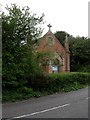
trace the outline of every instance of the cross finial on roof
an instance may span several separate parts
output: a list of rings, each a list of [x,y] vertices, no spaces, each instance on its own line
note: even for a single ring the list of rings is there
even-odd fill
[[[49,24],[50,25],[46,25],[49,27],[49,32],[51,27],[53,27]]]

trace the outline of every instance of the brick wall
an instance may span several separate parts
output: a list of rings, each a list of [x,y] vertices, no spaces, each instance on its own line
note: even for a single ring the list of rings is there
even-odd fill
[[[53,53],[53,58],[54,56],[55,51],[57,53],[59,57],[57,58],[60,60],[60,58],[63,59],[63,65],[61,65],[61,61],[58,62],[60,62],[59,68],[59,72],[71,71],[70,70],[70,52],[67,52],[66,47],[65,49],[53,34],[51,31],[48,31],[43,37],[38,40],[38,43],[37,52],[49,51],[49,52]],[[51,71],[49,65],[47,67],[47,64],[45,68],[45,66],[42,67],[43,69],[46,73],[50,73]],[[48,38],[51,37],[52,38],[51,45],[48,44]]]

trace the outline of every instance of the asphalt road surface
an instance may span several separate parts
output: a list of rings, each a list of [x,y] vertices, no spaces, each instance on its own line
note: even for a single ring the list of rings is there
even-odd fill
[[[88,98],[89,100],[88,93],[88,88],[84,88],[76,91],[72,91],[67,93],[60,93],[46,96],[39,98],[34,98],[29,100],[21,101],[23,102],[10,103],[6,103],[2,105],[2,116],[3,118],[7,118],[9,120],[17,119],[22,118],[88,118]]]

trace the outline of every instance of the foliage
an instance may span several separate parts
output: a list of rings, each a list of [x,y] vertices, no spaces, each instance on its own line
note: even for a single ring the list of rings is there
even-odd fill
[[[18,6],[14,4],[12,4],[11,7],[6,7],[8,14],[2,13],[2,41],[3,45],[2,47],[3,51],[2,55],[3,63],[2,62],[3,68],[2,76],[3,80],[3,88],[7,89],[8,90],[15,90],[28,84],[28,80],[30,76],[30,79],[37,74],[38,70],[39,69],[33,54],[33,41],[37,39],[41,35],[42,31],[41,27],[38,27],[43,23],[43,19],[44,15],[43,15],[40,17],[39,18],[36,14],[32,14],[29,7],[25,7],[21,8]]]
[[[66,35],[66,33],[69,37],[69,34],[64,31],[56,31],[54,34],[55,36],[64,47],[64,42]]]
[[[88,73],[74,73],[56,74],[52,74],[45,76],[42,72],[38,64],[37,65],[38,62],[45,63],[45,58],[51,59],[52,54],[48,53],[40,53],[34,54],[33,49],[34,40],[35,42],[41,34],[42,33],[42,29],[38,26],[42,24],[44,15],[40,16],[42,17],[37,17],[36,14],[32,14],[30,11],[29,7],[25,7],[21,8],[14,4],[9,8],[8,5],[6,8],[8,12],[8,14],[2,13],[2,48],[3,52],[2,55],[3,63],[1,60],[2,64],[2,76],[3,82],[2,80],[3,90],[3,100],[10,100],[14,101],[18,99],[20,100],[22,99],[26,99],[32,97],[38,97],[42,95],[43,94],[50,94],[54,92],[61,91],[66,91],[75,90],[79,88],[81,88],[88,83],[90,84],[89,80],[90,78],[90,74]],[[71,37],[69,41],[70,42],[71,60],[71,67],[73,71],[83,71],[87,72],[87,68],[89,72],[90,70],[88,64],[89,64],[90,58],[90,48],[89,50],[90,43],[90,39],[77,37],[77,38],[70,36]],[[61,39],[63,38],[64,40],[64,37],[66,33],[62,32]],[[62,40],[62,43],[63,45],[63,41]]]
[[[38,97],[42,96],[47,95],[58,92],[67,92],[80,89],[80,88],[84,88],[85,87],[89,84],[90,84],[90,75],[89,73],[75,72],[71,72],[73,73],[68,73],[54,74],[50,74],[47,76],[42,77],[44,76],[42,76],[37,79],[35,79],[36,81],[32,83],[32,87],[28,86],[30,87],[26,87],[20,88],[19,89],[15,91],[16,90],[12,91],[3,91],[3,102],[8,101],[13,101],[13,102],[17,100],[30,99],[28,98],[34,97]]]
[[[68,36],[69,41],[70,51],[70,55],[71,61],[70,59],[71,63],[70,61],[71,67],[71,71],[77,71],[90,72],[90,64],[89,66],[90,62],[90,48],[89,50],[90,46],[90,39],[83,37],[81,37],[77,36],[79,37],[74,37],[71,35],[67,33],[69,37]],[[64,47],[64,41],[66,33],[67,32],[61,31],[57,31],[55,34],[56,37],[60,42]]]
[[[44,51],[42,52],[37,52],[36,54],[38,63],[42,63],[40,64],[45,65],[49,64],[49,61],[52,59],[53,53],[52,53],[49,51]]]
[[[70,39],[70,44],[71,58],[71,70],[75,71],[79,71],[90,72],[90,68],[89,70],[90,67],[89,65],[90,63],[90,48],[89,50],[90,46],[89,48],[90,44],[90,39],[84,38],[84,39],[80,37],[77,37],[75,38],[71,40]]]
[[[47,91],[57,92],[60,91],[65,91],[65,89],[68,89],[70,87],[69,91],[70,90],[74,90],[75,87],[75,91],[77,89],[79,89],[79,87],[83,88],[81,86],[90,84],[90,74],[88,73],[63,73],[61,74],[50,74],[48,77],[48,85],[46,85],[44,89]],[[46,87],[49,86],[48,88]]]
[[[36,81],[31,84],[34,86],[32,86],[34,90],[46,91],[50,90],[49,91],[61,90],[66,87],[71,86],[75,87],[77,84],[83,85],[87,85],[90,84],[90,75],[89,73],[75,72],[71,72],[73,73],[68,73],[54,74],[50,74],[46,76],[42,77],[41,75],[41,78],[37,79],[34,80]]]

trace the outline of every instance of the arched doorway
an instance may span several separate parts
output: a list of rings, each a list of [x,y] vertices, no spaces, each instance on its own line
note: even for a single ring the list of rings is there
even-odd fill
[[[54,59],[52,65],[52,73],[58,73],[59,71],[59,66],[60,68],[59,64],[59,60],[58,59]]]

